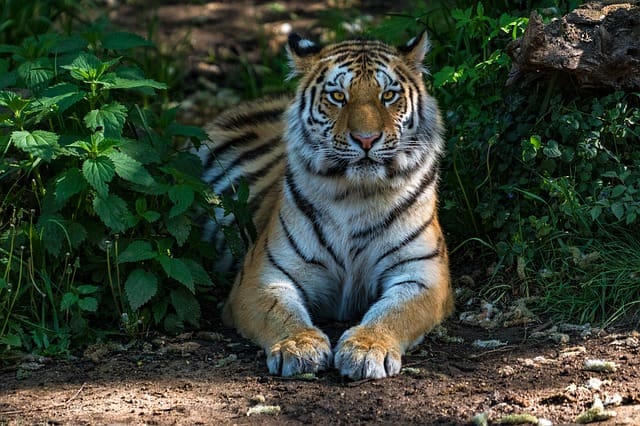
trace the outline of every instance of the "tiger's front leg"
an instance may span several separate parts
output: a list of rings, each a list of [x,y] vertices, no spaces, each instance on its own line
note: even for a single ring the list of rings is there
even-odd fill
[[[384,378],[398,374],[402,366],[401,358],[407,349],[420,342],[423,336],[453,311],[453,297],[451,293],[446,257],[446,253],[444,258],[431,260],[429,277],[416,277],[396,276],[394,281],[390,279],[382,296],[366,313],[360,324],[349,329],[342,335],[334,351],[334,364],[341,374],[355,380]]]
[[[322,331],[313,325],[301,290],[290,275],[273,256],[267,243],[267,238],[263,235],[248,253],[242,271],[236,279],[223,313],[225,323],[236,327],[241,334],[259,344],[266,352],[268,369],[271,374],[283,376],[293,376],[305,373],[314,373],[328,368],[332,361],[332,353],[329,339]]]

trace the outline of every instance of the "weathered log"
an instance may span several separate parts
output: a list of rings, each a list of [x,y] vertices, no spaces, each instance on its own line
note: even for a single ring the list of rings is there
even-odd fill
[[[634,91],[640,89],[640,1],[629,0],[625,1],[597,1],[588,3],[561,18],[553,20],[545,25],[536,11],[531,14],[528,26],[523,36],[507,45],[507,51],[512,58],[512,67],[507,84],[511,84],[533,73],[541,75],[559,71],[564,74],[572,76],[579,86],[586,87],[600,87]]]

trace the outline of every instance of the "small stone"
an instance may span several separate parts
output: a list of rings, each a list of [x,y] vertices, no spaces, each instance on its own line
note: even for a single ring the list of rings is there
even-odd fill
[[[247,412],[247,416],[256,415],[278,415],[281,411],[281,407],[276,405],[265,405],[259,404],[250,408]]]
[[[584,370],[590,371],[601,372],[613,372],[617,371],[618,366],[615,362],[602,360],[598,359],[588,359],[590,360],[585,360],[583,366]]]

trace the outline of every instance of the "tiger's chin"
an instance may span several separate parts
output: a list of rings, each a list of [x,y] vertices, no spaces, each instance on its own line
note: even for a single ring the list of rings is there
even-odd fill
[[[345,177],[351,182],[355,184],[374,184],[386,181],[388,174],[386,165],[375,161],[369,158],[364,158],[347,166],[345,173]]]

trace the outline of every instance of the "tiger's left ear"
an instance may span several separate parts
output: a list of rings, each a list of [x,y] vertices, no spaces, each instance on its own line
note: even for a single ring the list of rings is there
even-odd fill
[[[290,73],[289,78],[305,73],[310,69],[322,47],[310,40],[302,38],[301,36],[296,33],[291,33],[288,38],[287,52],[288,54],[290,66]]]
[[[430,49],[431,45],[426,29],[419,35],[413,38],[403,45],[398,48],[404,55],[408,64],[413,66],[417,69],[424,70],[423,62],[426,55]]]

